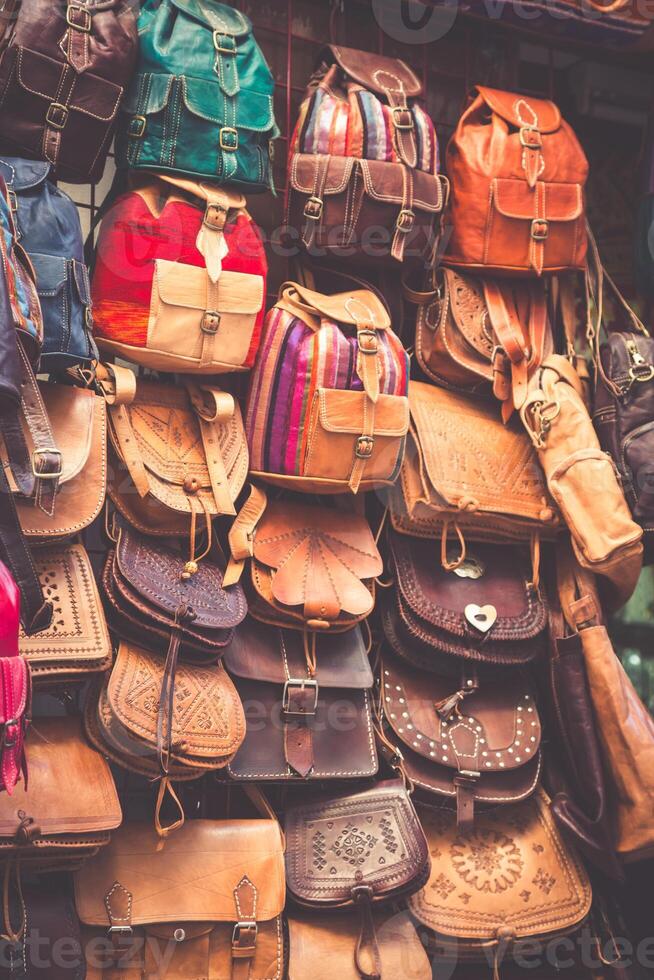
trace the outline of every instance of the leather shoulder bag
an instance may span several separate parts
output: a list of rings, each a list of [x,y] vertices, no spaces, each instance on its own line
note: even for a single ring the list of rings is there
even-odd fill
[[[238,780],[362,779],[376,774],[378,766],[372,715],[372,674],[365,645],[359,627],[334,636],[328,634],[317,636],[312,657],[308,655],[299,632],[266,627],[249,618],[239,628],[225,656],[224,663],[233,678],[249,721],[243,744],[227,767],[229,775]]]
[[[460,268],[512,275],[531,275],[585,268],[586,240],[584,209],[584,188],[588,171],[588,162],[571,127],[562,119],[558,107],[550,101],[477,86],[447,148],[447,169],[451,182],[450,218],[454,230],[447,246],[445,261]]]
[[[75,875],[75,900],[85,942],[109,934],[114,942],[102,944],[107,956],[89,968],[86,980],[109,980],[119,971],[123,980],[136,980],[158,974],[162,963],[166,961],[166,980],[188,980],[192,977],[230,977],[234,980],[283,980],[285,959],[282,920],[285,896],[283,842],[278,824],[272,820],[253,819],[216,821],[199,819],[190,821],[162,844],[151,826],[141,823],[125,823],[113,836],[110,846]]]
[[[119,107],[132,72],[137,51],[137,32],[133,6],[125,0],[21,0],[0,60],[0,145],[4,151],[48,161],[60,179],[96,183],[102,176]]]

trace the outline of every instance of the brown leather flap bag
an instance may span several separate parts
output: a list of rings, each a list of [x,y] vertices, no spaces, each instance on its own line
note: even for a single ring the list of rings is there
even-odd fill
[[[363,638],[358,627],[338,635],[322,634],[315,638],[315,661],[309,657],[301,634],[294,631],[268,628],[249,618],[239,628],[225,656],[225,665],[233,677],[249,721],[244,742],[227,768],[231,777],[242,780],[332,779],[362,778],[376,774],[378,768],[372,713],[372,694],[373,678]]]
[[[34,562],[45,596],[53,605],[53,618],[49,628],[29,637],[21,630],[19,641],[19,652],[29,660],[33,681],[37,684],[44,684],[85,680],[89,674],[107,669],[111,663],[111,643],[103,610],[89,558],[83,545],[78,543],[35,549]]]
[[[107,951],[107,964],[91,977],[114,976],[120,962],[121,976],[136,977],[156,975],[162,964],[153,957],[175,947],[165,973],[170,980],[187,980],[194,976],[230,976],[235,980],[282,980],[284,959],[281,919],[285,898],[283,845],[280,829],[275,820],[249,820],[192,820],[162,844],[152,827],[141,823],[127,823],[114,835],[106,854],[100,854],[75,876],[75,899],[79,918],[92,935],[111,933],[116,940],[114,953]]]

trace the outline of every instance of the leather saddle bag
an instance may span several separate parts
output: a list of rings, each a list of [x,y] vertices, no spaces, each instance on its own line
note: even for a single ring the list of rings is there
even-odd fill
[[[499,546],[468,542],[464,560],[449,563],[446,552],[446,567],[439,563],[436,549],[431,541],[411,538],[390,530],[387,536],[393,585],[387,590],[384,618],[392,644],[399,654],[427,669],[458,671],[460,657],[472,665],[515,666],[533,660],[545,651],[547,616],[546,602],[537,585],[538,570],[529,559],[526,549],[516,546]]]
[[[104,613],[88,554],[81,543],[66,543],[35,550],[34,561],[44,594],[53,605],[53,618],[49,627],[35,636],[20,635],[20,653],[29,663],[34,683],[38,687],[63,683],[83,682],[90,676],[111,666],[112,648]]]
[[[525,673],[517,671],[482,680],[468,665],[463,666],[457,680],[431,672],[418,671],[385,651],[380,668],[380,695],[387,739],[395,744],[405,774],[424,795],[444,797],[456,802],[457,822],[461,829],[469,829],[475,822],[476,806],[505,804],[526,798],[535,791],[540,771],[541,725],[532,687]]]
[[[496,542],[529,541],[536,532],[540,537],[554,537],[560,525],[560,517],[547,489],[534,449],[525,433],[511,420],[504,426],[497,407],[492,403],[477,401],[429,384],[412,381],[409,387],[411,434],[397,486],[389,495],[393,527],[406,534],[447,540],[448,533],[456,530],[461,544],[465,537]]]
[[[283,980],[285,959],[282,920],[285,896],[283,841],[277,821],[260,819],[224,820],[192,820],[162,844],[151,826],[141,823],[125,823],[113,836],[110,846],[75,875],[75,900],[85,943],[104,938],[102,953],[87,969],[87,980],[111,980],[118,975],[124,980],[166,976],[166,980],[189,980],[193,977],[230,977],[234,980]]]
[[[17,785],[12,795],[0,794],[0,858],[19,857],[22,864],[33,864],[45,868],[63,865],[72,866],[109,843],[110,832],[121,824],[122,812],[109,766],[102,756],[86,744],[79,717],[42,717],[32,723],[26,739],[26,750],[29,767],[29,789],[22,782]]]
[[[372,713],[372,694],[373,678],[365,645],[359,627],[337,635],[320,635],[316,638],[315,662],[308,661],[301,635],[295,631],[269,628],[249,618],[238,630],[223,660],[234,681],[249,722],[243,744],[228,766],[228,775],[237,780],[359,779],[375,775],[378,767]]]
[[[439,958],[457,957],[457,962],[471,960],[488,964],[490,955],[498,977],[503,958],[520,949],[520,942],[533,951],[533,939],[545,940],[572,933],[583,923],[591,908],[591,886],[582,864],[557,831],[545,793],[540,789],[530,799],[510,806],[490,809],[479,814],[473,830],[464,833],[457,827],[454,813],[444,808],[420,807],[420,813],[431,855],[431,875],[424,888],[409,898],[409,908],[418,923],[429,930],[427,949]]]

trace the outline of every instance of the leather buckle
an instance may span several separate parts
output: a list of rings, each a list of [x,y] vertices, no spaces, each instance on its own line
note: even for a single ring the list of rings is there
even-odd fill
[[[284,714],[290,716],[306,716],[315,715],[318,704],[319,691],[318,682],[313,679],[296,679],[290,678],[285,682],[283,691],[282,706]],[[294,689],[302,692],[313,689],[313,706],[309,709],[301,709],[291,710],[290,705],[290,692]]]
[[[220,147],[223,151],[234,152],[238,150],[239,143],[238,132],[234,127],[221,127],[219,134],[219,139]]]
[[[394,124],[395,128],[403,130],[410,130],[414,128],[414,123],[413,116],[409,108],[405,106],[395,106],[391,108],[393,124]]]
[[[232,940],[232,956],[235,958],[246,958],[254,956],[258,934],[258,923],[253,920],[237,921],[233,927]]]
[[[214,335],[217,333],[220,326],[221,316],[217,311],[206,311],[202,317],[201,326],[202,333]]]
[[[376,355],[378,352],[378,337],[376,331],[372,329],[365,329],[358,332],[357,337],[358,347],[362,354],[369,355]]]
[[[534,241],[543,241],[547,239],[549,230],[549,223],[546,219],[540,218],[534,218],[531,223],[531,236]]]
[[[69,3],[66,14],[66,21],[68,26],[85,33],[90,33],[92,28],[92,19],[90,9],[77,4]],[[78,13],[83,15],[83,22],[78,22],[75,18]]]
[[[315,196],[311,196],[306,201],[304,209],[304,215],[306,218],[310,218],[314,220],[318,220],[322,217],[324,202],[319,198]]]
[[[46,115],[46,123],[56,129],[61,130],[65,128],[69,113],[68,107],[58,102],[54,102],[49,105]]]
[[[7,737],[7,729],[14,728],[18,729],[19,723],[18,719],[11,718],[4,723],[1,744],[3,749],[10,749],[16,746],[16,734],[15,732],[11,741]]]
[[[133,138],[142,138],[144,135],[146,130],[147,120],[145,116],[141,115],[136,115],[130,120],[129,127],[129,136]]]
[[[218,30],[213,30],[213,42],[215,50],[220,53],[235,55],[237,51],[236,39],[232,36],[223,34]]]
[[[371,436],[366,436],[362,435],[357,439],[355,447],[355,457],[362,459],[368,459],[372,456],[374,445],[374,438]]]
[[[11,212],[15,214],[18,209],[18,199],[15,191],[11,188],[7,187],[7,198],[10,206]]]
[[[203,224],[210,228],[215,229],[222,230],[226,222],[226,217],[228,212],[228,208],[222,205],[214,203],[209,203],[206,208],[203,220]]]
[[[411,232],[415,219],[415,213],[412,209],[404,208],[399,213],[396,222],[396,227],[398,231],[405,233]]]
[[[537,150],[542,148],[542,139],[540,131],[532,127],[524,126],[519,130],[519,137],[521,145],[525,148]]]
[[[36,449],[32,452],[31,463],[33,476],[41,480],[56,480],[60,478],[62,474],[62,455],[60,451],[54,447],[44,447],[46,448]],[[59,463],[56,471],[44,473],[37,470],[38,458],[46,455],[53,455],[58,457]]]

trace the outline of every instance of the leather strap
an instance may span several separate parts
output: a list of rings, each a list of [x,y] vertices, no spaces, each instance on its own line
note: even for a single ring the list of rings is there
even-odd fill
[[[382,965],[381,958],[372,911],[372,902],[373,894],[371,886],[358,886],[352,889],[352,896],[354,903],[358,906],[360,914],[360,929],[354,954],[355,966],[362,980],[381,980],[382,974]],[[363,959],[364,950],[368,952],[372,963],[372,970],[368,970],[364,964]]]
[[[474,826],[475,789],[478,781],[475,776],[462,773],[458,773],[453,780],[456,791],[457,815],[457,826],[464,832],[470,831]]]
[[[113,432],[120,449],[120,455],[141,498],[145,498],[150,491],[150,482],[132,425],[128,410],[125,404],[116,403],[112,408],[110,414],[110,419]]]
[[[133,898],[132,893],[116,880],[104,897],[104,902],[109,922],[108,936],[111,941],[110,955],[116,958],[122,957],[128,954],[132,946],[133,935],[132,930],[132,908]]]
[[[314,767],[313,732],[307,721],[315,714],[318,695],[318,687],[314,681],[294,680],[289,678],[285,686],[283,700],[284,746],[286,763],[302,778],[308,777]]]
[[[187,389],[198,418],[200,430],[213,497],[219,514],[236,515],[236,510],[231,495],[227,474],[216,431],[216,424],[224,424],[234,416],[235,404],[233,395],[208,386],[187,385]]]
[[[393,127],[394,142],[399,157],[410,168],[417,168],[417,146],[413,114],[407,103],[406,94],[399,78],[400,87],[396,89],[385,87],[380,79],[379,83],[384,91],[391,109],[391,116]]]
[[[248,980],[256,950],[258,928],[256,917],[258,892],[255,886],[245,874],[233,891],[237,918],[234,928],[232,940],[232,963],[231,976],[232,980]]]
[[[391,249],[391,255],[401,263],[404,259],[407,236],[413,229],[415,222],[415,215],[413,211],[414,195],[414,182],[413,171],[404,165],[402,169],[403,177],[403,198],[402,207],[397,217]]]
[[[85,0],[68,0],[66,18],[68,26],[66,52],[68,62],[79,75],[88,69],[90,63],[90,36],[92,28],[92,11]]]
[[[168,776],[172,752],[172,746],[174,711],[174,692],[178,658],[182,635],[181,626],[190,623],[196,618],[191,606],[181,605],[176,611],[174,624],[171,633],[162,682],[157,719],[157,754],[163,776]]]
[[[318,155],[316,159],[314,187],[312,194],[305,204],[304,212],[306,220],[302,234],[302,242],[307,250],[311,249],[315,239],[317,228],[321,224],[324,205],[324,194],[329,164],[329,156]]]
[[[52,604],[44,599],[41,586],[28,545],[23,535],[17,512],[13,494],[9,485],[4,467],[0,465],[0,555],[10,571],[20,591],[21,597],[21,623],[26,634],[32,635],[46,629],[51,623],[53,612]]]
[[[499,346],[493,357],[494,380],[493,385],[494,394],[504,402],[503,417],[506,422],[512,411],[506,403],[509,397],[507,371],[510,371],[511,381],[510,390],[514,408],[520,410],[528,394],[528,380],[533,372],[543,361],[549,327],[544,289],[541,283],[507,285],[495,280],[484,280],[483,287],[490,324]]]
[[[23,372],[23,383],[21,401],[23,416],[29,430],[33,448],[29,462],[34,482],[34,494],[36,506],[51,517],[54,513],[56,496],[59,486],[62,459],[61,454],[57,447],[46,409],[31,364],[19,337],[18,350]]]
[[[267,502],[267,497],[264,491],[252,483],[249,488],[249,496],[233,522],[228,535],[230,550],[230,557],[223,580],[223,588],[236,584],[240,580],[246,560],[253,555],[254,532],[266,508]]]
[[[109,406],[132,404],[136,395],[136,376],[132,370],[115,364],[98,364],[96,370],[96,381],[101,392]]]

